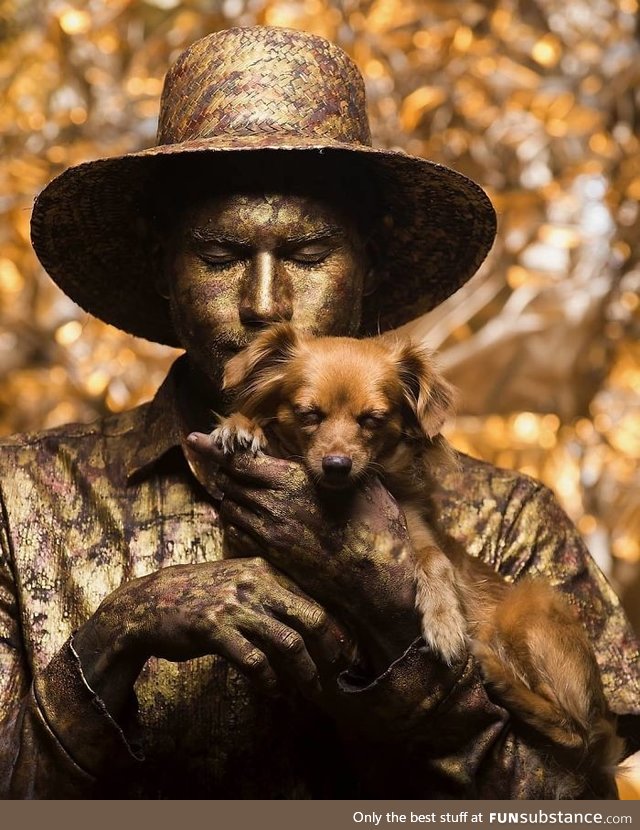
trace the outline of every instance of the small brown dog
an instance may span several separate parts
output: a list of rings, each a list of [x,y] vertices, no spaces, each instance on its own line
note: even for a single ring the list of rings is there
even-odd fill
[[[620,747],[613,718],[609,716],[594,655],[575,613],[560,595],[543,581],[527,580],[511,585],[484,563],[460,550],[451,540],[439,539],[426,517],[429,500],[443,466],[455,464],[455,455],[439,432],[453,405],[453,390],[437,372],[428,353],[420,347],[382,337],[365,340],[303,336],[288,324],[278,324],[260,333],[250,345],[227,362],[223,387],[233,393],[236,412],[221,421],[212,434],[227,453],[245,447],[256,453],[266,449],[275,456],[301,458],[312,480],[321,488],[333,490],[356,487],[365,477],[378,474],[403,509],[416,560],[417,607],[421,617],[423,637],[430,648],[450,665],[462,658],[469,647],[479,662],[484,678],[511,712],[593,769],[610,769],[616,763]]]

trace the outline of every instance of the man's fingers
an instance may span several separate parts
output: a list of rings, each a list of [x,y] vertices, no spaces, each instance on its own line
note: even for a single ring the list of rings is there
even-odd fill
[[[315,571],[315,561],[300,555],[303,548],[311,539],[306,539],[304,527],[298,524],[281,522],[278,516],[266,509],[256,508],[252,505],[245,506],[225,497],[220,506],[220,516],[225,529],[230,525],[236,527],[244,539],[253,540],[252,550],[272,565],[283,570],[288,575],[298,579],[301,573]]]
[[[299,464],[263,454],[255,456],[250,451],[241,451],[224,457],[220,464],[221,468],[240,482],[250,485],[294,492],[307,482],[306,475]]]
[[[216,477],[217,484],[223,493],[225,497],[244,505],[249,506],[259,504],[263,498],[265,493],[269,492],[255,487],[253,481],[251,486],[243,483],[225,473],[218,473]]]
[[[254,503],[240,504],[230,498],[225,498],[222,502],[219,509],[221,518],[225,527],[234,526],[243,534],[254,541],[254,549],[258,549],[260,555],[270,561],[274,558],[274,553],[279,561],[282,557],[268,544],[278,522],[277,516],[271,513],[268,509],[258,505],[258,510]],[[290,545],[295,541],[288,538],[279,530],[279,536],[280,540]]]
[[[271,522],[280,522],[286,509],[286,502],[282,493],[269,489],[264,489],[243,484],[222,472],[216,476],[216,484],[224,494],[223,502],[227,504],[234,503],[244,507],[250,512]],[[221,510],[221,516],[225,517],[224,510]]]
[[[222,642],[215,641],[215,651],[227,659],[258,688],[265,693],[273,695],[277,689],[277,677],[266,654],[257,646],[238,632],[233,632],[224,638]]]
[[[190,447],[199,452],[209,454],[218,459],[219,456],[224,456],[224,453],[213,438],[212,435],[198,432],[192,432],[187,437],[187,442]]]
[[[224,558],[228,559],[239,558],[263,558],[263,547],[253,538],[236,526],[227,524],[224,528]]]
[[[310,655],[303,637],[298,631],[277,619],[269,617],[261,617],[255,625],[247,626],[243,632],[248,637],[258,643],[259,647],[268,657],[270,665],[274,667],[278,675],[283,675],[303,691],[307,691],[313,694],[320,691],[320,686],[317,666]]]
[[[225,498],[220,506],[220,515],[223,521],[225,528],[230,525],[235,527],[246,536],[252,538],[256,544],[260,545],[260,534],[256,530],[256,524],[262,523],[261,517],[249,506],[239,504],[229,498]]]
[[[257,455],[245,450],[227,454],[217,445],[212,436],[196,432],[190,434],[187,439],[189,446],[196,451],[208,457],[240,482],[247,484],[272,488],[289,488],[293,486],[299,486],[307,480],[301,465],[261,453]]]
[[[236,666],[238,670],[246,676],[256,688],[271,696],[279,690],[278,676],[284,676],[304,692],[313,695],[320,691],[317,667],[308,652],[303,637],[292,628],[278,620],[267,616],[262,616],[252,622],[248,622],[216,644],[215,650]]]
[[[349,665],[353,650],[351,639],[347,633],[323,608],[311,599],[296,596],[293,601],[282,602],[281,596],[275,595],[267,605],[277,617],[295,628],[302,635],[308,651],[316,664],[326,664],[330,666]]]

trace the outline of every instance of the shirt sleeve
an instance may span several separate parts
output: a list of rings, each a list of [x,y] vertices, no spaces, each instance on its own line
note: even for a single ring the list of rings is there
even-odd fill
[[[344,719],[359,737],[350,744],[373,794],[394,779],[397,797],[420,798],[428,791],[430,797],[449,798],[540,799],[567,798],[616,798],[615,786],[608,776],[597,779],[576,767],[575,759],[567,759],[561,747],[555,747],[515,721],[486,688],[472,657],[450,669],[431,655],[419,639],[381,677],[369,682],[343,674],[339,682]],[[573,526],[547,489],[539,486],[513,511],[514,521],[503,524],[501,538],[492,542],[502,555],[496,566],[511,578],[536,575],[552,581],[576,607],[595,648],[612,709],[634,724],[637,735],[640,695],[637,643],[616,597],[593,562]],[[372,740],[378,749],[372,753]]]
[[[529,498],[525,499],[513,522],[506,527],[501,539],[501,554],[496,563],[498,569],[510,579],[517,580],[524,576],[543,578],[552,583],[574,607],[593,646],[609,707],[619,718],[620,731],[626,739],[628,752],[640,750],[640,645],[616,594],[589,553],[580,535],[549,489],[539,485]]]
[[[563,751],[519,727],[503,707],[489,696],[474,660],[470,657],[457,667],[448,668],[433,657],[419,640],[381,676],[368,685],[361,686],[346,674],[339,681],[343,711],[350,733],[349,748],[361,772],[368,797],[374,797],[381,792],[392,792],[395,798],[499,799],[616,798],[615,786],[612,781],[593,781],[563,759]]]
[[[19,599],[13,576],[11,546],[3,511],[0,515],[0,797],[13,799],[62,798],[86,798],[92,795],[96,781],[105,765],[123,762],[133,755],[122,732],[84,680],[80,666],[70,641],[55,655],[47,667],[34,678],[21,638]]]

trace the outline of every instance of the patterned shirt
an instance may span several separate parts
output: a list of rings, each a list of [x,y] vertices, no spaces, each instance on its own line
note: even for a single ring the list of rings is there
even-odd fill
[[[178,663],[150,658],[139,677],[128,713],[117,725],[85,681],[70,638],[109,593],[125,582],[170,565],[211,561],[221,558],[221,531],[216,511],[185,448],[186,429],[177,407],[181,370],[179,360],[153,401],[131,411],[96,421],[3,440],[0,455],[0,794],[14,798],[348,798],[550,798],[561,757],[523,729],[487,692],[472,658],[454,669],[438,664],[417,641],[378,678],[367,680],[346,674],[336,692],[345,717],[333,720],[293,694],[273,699],[260,696],[224,658],[214,656]],[[510,579],[539,574],[558,586],[576,608],[595,647],[607,697],[631,752],[640,746],[640,663],[638,645],[617,599],[549,490],[530,478],[463,456],[457,480],[445,480],[436,501],[440,528]],[[585,791],[585,798],[608,795]]]

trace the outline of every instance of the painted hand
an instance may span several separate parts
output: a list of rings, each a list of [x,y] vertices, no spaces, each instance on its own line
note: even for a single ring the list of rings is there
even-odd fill
[[[198,433],[190,439],[190,446],[216,468],[215,485],[224,495],[220,510],[230,545],[237,556],[261,556],[287,575],[303,590],[348,626],[375,670],[382,671],[420,634],[415,605],[415,581],[411,548],[403,515],[396,502],[377,479],[372,479],[353,492],[328,495],[320,493],[309,480],[303,467],[295,462],[244,452],[225,455],[210,436]]]
[[[173,661],[183,661],[210,654],[223,655],[264,692],[292,686],[313,698],[320,690],[319,675],[338,672],[348,664],[351,648],[345,633],[316,602],[307,597],[291,580],[263,559],[244,558],[193,565],[171,566],[124,584],[105,599],[96,612],[75,636],[75,645],[89,683],[116,718],[144,661],[153,656]]]

